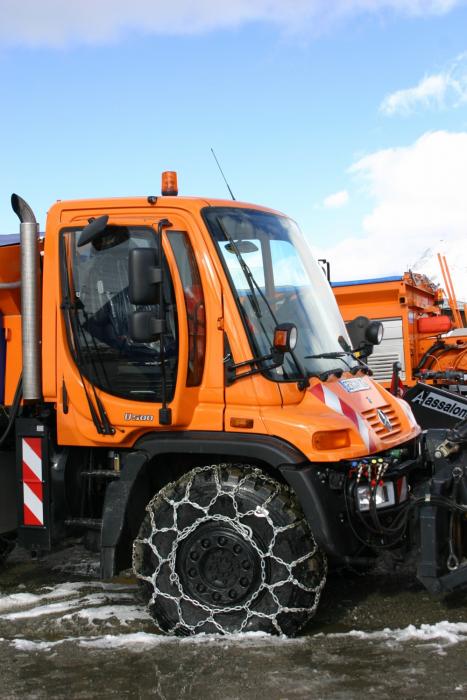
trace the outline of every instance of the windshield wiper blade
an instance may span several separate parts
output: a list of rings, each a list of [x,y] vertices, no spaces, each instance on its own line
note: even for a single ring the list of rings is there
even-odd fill
[[[351,352],[337,351],[335,352],[331,352],[318,354],[306,355],[305,354],[304,359],[339,359],[344,357],[350,354],[353,356]]]
[[[221,217],[217,217],[217,221],[219,226],[227,239],[228,240],[232,250],[236,256],[247,281],[251,294],[251,298],[250,300],[258,320],[262,315],[260,307],[254,286],[255,286],[255,281],[252,273],[249,267],[243,258],[234,240],[230,235],[220,218]]]

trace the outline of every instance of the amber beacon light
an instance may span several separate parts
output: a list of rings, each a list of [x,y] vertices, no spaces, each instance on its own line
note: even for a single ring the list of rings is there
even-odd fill
[[[162,174],[162,179],[161,194],[164,196],[178,196],[178,190],[177,173],[174,171],[164,171]]]

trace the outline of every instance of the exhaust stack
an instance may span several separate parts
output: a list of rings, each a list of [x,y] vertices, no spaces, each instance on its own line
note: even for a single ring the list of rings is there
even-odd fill
[[[12,207],[20,221],[21,269],[21,303],[22,327],[23,396],[25,401],[38,401],[41,397],[41,358],[40,335],[40,295],[38,274],[39,270],[39,255],[37,239],[39,227],[32,209],[19,195],[13,194],[11,198]]]

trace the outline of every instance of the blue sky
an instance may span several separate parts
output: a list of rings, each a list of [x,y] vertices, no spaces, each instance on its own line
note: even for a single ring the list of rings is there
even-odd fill
[[[130,7],[121,0],[22,0],[0,0],[0,232],[12,233],[18,225],[8,203],[14,190],[30,201],[43,226],[47,207],[58,198],[159,194],[161,170],[178,170],[180,194],[226,197],[227,192],[211,154],[213,146],[237,198],[264,204],[287,212],[298,221],[316,253],[330,258],[335,280],[401,273],[409,266],[435,275],[434,252],[446,252],[458,290],[467,298],[467,98],[467,4],[461,0],[283,0],[173,2],[171,7],[157,0],[134,0]]]

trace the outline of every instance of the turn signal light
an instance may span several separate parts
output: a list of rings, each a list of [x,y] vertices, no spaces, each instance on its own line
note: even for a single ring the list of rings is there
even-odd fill
[[[162,174],[162,179],[161,194],[164,196],[178,196],[178,190],[177,173],[174,171],[164,171]]]
[[[296,345],[298,337],[297,327],[292,323],[283,323],[276,326],[274,330],[273,346],[276,351],[284,353],[293,351]]]
[[[350,436],[348,430],[339,430],[335,431],[319,431],[314,433],[312,439],[313,448],[320,451],[340,449],[350,446]]]
[[[254,424],[254,420],[249,418],[232,417],[230,420],[230,426],[234,428],[249,429],[253,428]]]

